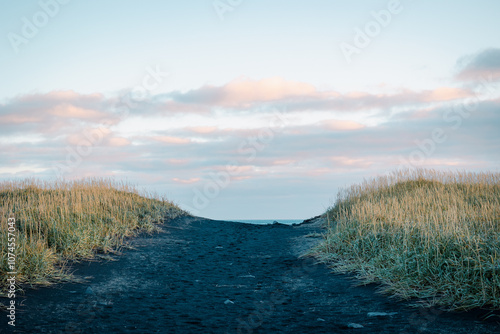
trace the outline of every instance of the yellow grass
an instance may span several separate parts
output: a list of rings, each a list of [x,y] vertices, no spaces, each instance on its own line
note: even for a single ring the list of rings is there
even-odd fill
[[[64,267],[65,260],[92,259],[97,252],[112,252],[122,246],[126,237],[134,235],[138,231],[156,231],[160,229],[155,223],[167,219],[187,214],[175,205],[152,194],[141,196],[135,188],[126,184],[104,179],[87,179],[79,181],[50,183],[31,179],[22,181],[0,182],[0,240],[2,240],[0,251],[0,286],[5,293],[6,275],[9,270],[7,258],[8,217],[14,217],[16,226],[15,237],[16,283],[45,283],[70,277]]]
[[[408,170],[397,172],[352,186],[339,192],[336,204],[326,212],[329,228],[324,241],[314,252],[339,272],[354,271],[363,282],[382,282],[382,291],[403,298],[418,297],[420,304],[441,305],[449,309],[465,310],[478,307],[500,309],[500,173],[439,172],[432,170]]]

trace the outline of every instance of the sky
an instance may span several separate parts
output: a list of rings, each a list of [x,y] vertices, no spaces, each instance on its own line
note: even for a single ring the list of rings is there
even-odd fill
[[[467,1],[395,0],[386,1],[282,0],[196,0],[186,1],[76,0],[0,1],[0,181],[35,177],[44,180],[108,177],[128,182],[147,192],[155,192],[196,215],[217,219],[304,219],[321,214],[334,203],[339,189],[398,169],[429,168],[440,170],[500,171],[500,125],[500,2],[492,0]]]

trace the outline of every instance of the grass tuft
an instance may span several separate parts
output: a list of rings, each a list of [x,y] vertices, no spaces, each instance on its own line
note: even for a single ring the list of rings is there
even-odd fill
[[[115,252],[124,245],[125,239],[141,231],[155,232],[162,229],[155,223],[188,214],[172,203],[149,193],[142,195],[133,187],[127,184],[105,179],[90,178],[78,181],[70,181],[44,182],[33,179],[0,183],[0,239],[2,243],[0,250],[0,274],[2,295],[5,294],[7,272],[11,271],[8,266],[7,256],[8,218],[14,216],[16,223],[16,283],[43,284],[72,278],[64,267],[67,260],[93,259],[97,253]]]
[[[500,309],[500,173],[441,172],[421,169],[394,172],[390,175],[376,178],[340,191],[335,205],[326,212],[329,227],[323,242],[313,252],[339,272],[355,272],[363,283],[382,282],[382,291],[404,299],[418,298],[416,305],[439,305],[452,310],[465,310],[476,308]]]

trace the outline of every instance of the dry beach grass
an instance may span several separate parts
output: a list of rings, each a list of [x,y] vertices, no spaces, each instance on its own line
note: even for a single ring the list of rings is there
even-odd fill
[[[158,198],[153,194],[141,194],[132,186],[106,179],[93,178],[77,181],[44,182],[32,179],[0,183],[0,239],[2,240],[0,269],[1,285],[6,283],[5,275],[9,270],[7,256],[8,217],[14,217],[16,226],[15,237],[15,266],[17,273],[16,282],[35,283],[45,283],[70,277],[63,267],[65,260],[90,259],[98,252],[107,252],[116,250],[124,243],[124,238],[132,235],[138,231],[154,231],[159,228],[153,223],[168,218],[174,218],[185,213],[171,202]]]
[[[336,204],[326,212],[330,226],[323,243],[313,251],[340,272],[353,271],[365,282],[382,282],[382,291],[404,298],[418,297],[421,303],[444,306],[449,309],[464,310],[480,307],[500,309],[500,173],[439,172],[434,170],[410,170],[397,172],[352,186],[339,192]]]
[[[88,180],[64,185],[25,183],[25,187],[1,188],[2,203],[9,202],[18,222],[20,239],[35,240],[57,259],[93,257],[97,250],[112,250],[118,248],[126,235],[132,235],[139,230],[158,230],[153,221],[176,216],[163,225],[161,233],[143,234],[126,241],[128,246],[115,261],[70,263],[75,276],[88,278],[81,283],[70,282],[40,289],[26,289],[16,306],[16,330],[23,332],[79,332],[92,333],[115,332],[177,332],[181,333],[210,332],[328,333],[354,330],[360,333],[428,333],[454,333],[471,334],[498,333],[500,326],[489,311],[474,311],[459,315],[442,312],[435,308],[417,310],[406,307],[407,303],[392,301],[375,293],[372,287],[352,287],[351,275],[331,275],[330,268],[302,254],[322,240],[324,218],[316,217],[298,225],[255,225],[224,221],[215,221],[187,215],[169,202],[139,196],[133,188],[104,180]],[[46,276],[22,274],[25,282],[53,280],[66,274],[60,270],[60,262],[54,262]],[[28,254],[36,254],[29,243],[22,247],[27,269],[35,266],[37,258],[29,260]],[[96,237],[97,230],[107,230],[109,234]],[[0,331],[8,327],[6,322],[0,322]],[[73,230],[77,233],[74,240],[70,236]],[[96,212],[86,211],[87,206]]]

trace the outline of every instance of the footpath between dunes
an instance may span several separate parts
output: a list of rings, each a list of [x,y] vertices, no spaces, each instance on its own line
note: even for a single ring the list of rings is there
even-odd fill
[[[17,297],[16,329],[10,328],[3,313],[0,329],[2,333],[382,333],[464,333],[473,334],[500,333],[500,324],[497,316],[481,321],[484,312],[447,313],[434,309],[414,309],[401,302],[377,294],[375,285],[355,287],[351,276],[332,274],[324,264],[316,264],[313,259],[299,257],[320,239],[314,233],[322,233],[320,218],[295,226],[277,224],[264,226],[210,220],[197,217],[182,217],[164,224],[165,232],[151,236],[143,235],[131,240],[134,249],[126,251],[114,261],[84,263],[75,265],[75,274],[87,278],[87,283],[73,284],[62,284],[52,287],[26,291],[25,295]]]

